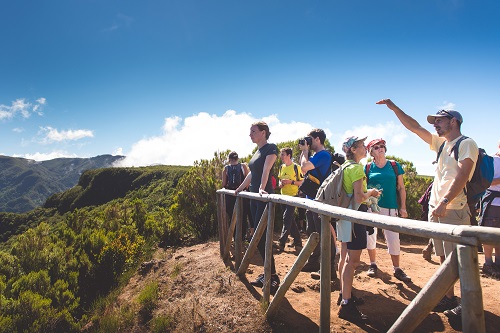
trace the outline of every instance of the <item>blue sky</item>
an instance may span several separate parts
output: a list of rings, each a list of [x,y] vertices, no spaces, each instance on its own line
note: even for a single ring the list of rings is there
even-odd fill
[[[59,157],[89,157],[104,154],[122,154],[127,156],[126,165],[175,164],[190,165],[193,161],[212,157],[217,150],[235,149],[243,157],[254,148],[248,136],[250,123],[263,118],[271,125],[271,142],[278,142],[299,138],[315,127],[324,128],[336,150],[343,138],[353,134],[388,140],[388,153],[413,161],[420,174],[431,174],[434,155],[422,141],[401,126],[392,112],[374,102],[388,97],[424,125],[426,116],[444,107],[459,109],[464,118],[462,132],[474,139],[492,155],[499,141],[500,69],[500,2],[493,0],[439,0],[405,1],[401,0],[317,1],[145,1],[60,0],[56,1],[3,1],[0,13],[0,154],[41,160]]]

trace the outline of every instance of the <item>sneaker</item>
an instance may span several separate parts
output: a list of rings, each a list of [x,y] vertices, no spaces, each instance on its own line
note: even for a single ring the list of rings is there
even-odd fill
[[[301,270],[303,272],[317,272],[320,268],[320,263],[307,262]]]
[[[361,298],[356,297],[351,291],[351,300],[350,298],[349,302],[353,302],[356,305],[362,305],[365,303],[363,298],[359,297]],[[340,305],[342,301],[342,293],[339,293],[339,296],[337,301],[337,305]]]
[[[376,264],[371,264],[367,272],[367,276],[371,277],[375,277],[377,273],[378,268]]]
[[[256,279],[256,280],[250,282],[251,285],[257,287],[261,288],[263,287],[264,279],[264,274],[260,274]]]
[[[394,273],[394,276],[399,280],[405,282],[411,282],[411,278],[406,275],[402,269],[398,268],[397,268]]]
[[[456,296],[452,297],[454,298],[449,298],[446,296],[444,296],[438,304],[434,307],[433,311],[436,312],[444,312],[444,311],[453,309],[458,306],[458,302]]]
[[[341,304],[338,311],[338,317],[349,321],[356,322],[364,322],[368,321],[368,317],[365,314],[361,313],[354,303],[350,301],[346,304]]]
[[[284,252],[285,246],[284,244],[279,244],[278,249],[279,252]]]
[[[482,273],[487,276],[496,279],[500,279],[500,267],[494,264],[485,263],[482,268]]]
[[[320,280],[321,276],[321,271],[319,270],[316,272],[311,272],[311,278],[316,280]],[[337,279],[337,275],[335,269],[331,269],[331,279],[329,280],[333,281]]]
[[[457,319],[461,318],[462,307],[460,303],[459,305],[454,308],[449,310],[446,310],[442,313],[445,314],[448,318],[453,319]]]

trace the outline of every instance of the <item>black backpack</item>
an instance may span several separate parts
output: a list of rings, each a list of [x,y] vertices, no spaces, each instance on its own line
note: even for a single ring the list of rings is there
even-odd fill
[[[494,174],[493,158],[487,154],[483,148],[479,148],[478,157],[471,180],[467,182],[464,191],[467,197],[467,202],[470,207],[474,207],[479,201],[484,194],[487,188],[490,187]],[[458,139],[452,149],[456,161],[458,161],[459,145],[463,140],[468,138],[467,136],[463,136]],[[437,163],[446,142],[443,142],[438,151],[436,160],[432,163]]]
[[[243,168],[241,164],[242,163],[239,163],[235,165],[228,165],[227,168],[227,181],[226,188],[229,189],[233,190],[237,189],[244,179],[244,175]]]

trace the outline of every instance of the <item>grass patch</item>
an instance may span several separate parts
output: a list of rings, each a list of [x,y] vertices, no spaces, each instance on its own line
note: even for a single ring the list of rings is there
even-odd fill
[[[180,273],[183,265],[180,263],[175,263],[175,264],[170,275],[171,278],[176,278]]]
[[[150,332],[155,333],[161,333],[169,331],[173,326],[174,320],[173,322],[173,318],[169,315],[164,315],[157,317],[153,318],[150,322]]]
[[[138,297],[138,302],[140,306],[139,314],[144,323],[152,319],[152,314],[157,306],[158,300],[158,282],[154,281],[145,286],[141,292]]]

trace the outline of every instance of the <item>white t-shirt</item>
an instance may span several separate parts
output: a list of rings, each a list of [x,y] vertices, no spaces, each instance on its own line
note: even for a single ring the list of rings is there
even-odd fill
[[[494,157],[493,155],[494,161],[494,178],[500,178],[500,157],[495,155]],[[500,191],[500,184],[498,185],[493,185],[489,187],[489,190],[496,191]],[[500,198],[494,198],[492,202],[492,205],[496,206],[500,206]]]
[[[444,196],[457,176],[458,174],[458,162],[470,158],[475,164],[478,156],[478,147],[474,140],[468,138],[463,140],[459,146],[458,157],[458,161],[455,158],[453,148],[458,140],[461,136],[450,142],[447,142],[445,138],[433,134],[430,149],[437,153],[442,143],[445,142],[445,144],[436,166],[435,176],[430,198],[429,205],[436,207],[439,202]],[[465,194],[462,190],[447,206],[447,209],[462,209],[467,203],[467,199]],[[474,171],[474,167],[471,170],[468,180],[471,179]]]

